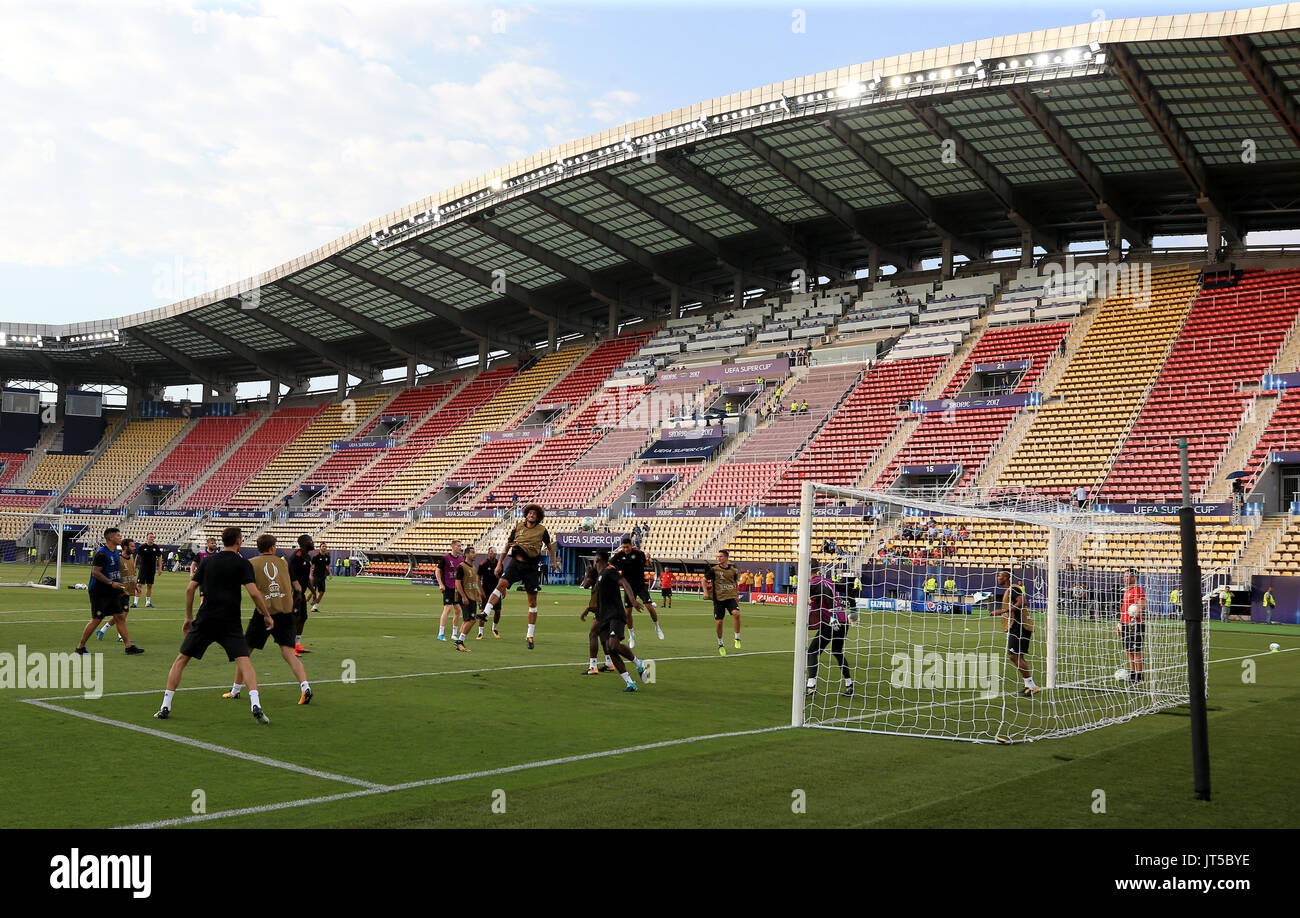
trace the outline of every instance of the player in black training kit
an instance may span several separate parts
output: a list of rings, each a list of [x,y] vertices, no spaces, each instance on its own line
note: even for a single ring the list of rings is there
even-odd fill
[[[311,559],[312,570],[311,583],[314,596],[311,611],[319,612],[319,603],[325,594],[327,586],[326,579],[331,576],[330,563],[330,556],[326,546],[323,542]]]
[[[299,585],[300,590],[295,590],[294,599],[294,611],[296,632],[294,652],[298,655],[311,652],[302,646],[302,635],[308,615],[308,604],[307,595],[311,585],[311,572],[312,566],[311,555],[314,545],[311,535],[303,534],[298,537],[299,548],[289,558],[289,569],[291,581]]]
[[[273,618],[256,583],[253,566],[238,553],[243,541],[240,527],[228,527],[222,531],[223,550],[205,558],[198,566],[187,589],[185,619],[182,628],[184,636],[178,655],[170,670],[162,706],[154,716],[159,719],[169,718],[172,700],[189,659],[201,659],[211,643],[219,643],[237,667],[238,681],[248,686],[252,715],[259,724],[270,724],[261,707],[255,672],[249,660],[249,649],[240,620],[240,598],[242,590],[246,590],[254,602],[268,631],[274,631]],[[194,594],[202,586],[203,601],[196,619],[193,613]]]
[[[494,573],[499,560],[495,549],[491,548],[482,562],[477,565],[477,574],[479,578],[484,601],[495,592],[499,577]],[[492,613],[492,636],[498,640],[501,636],[498,629],[501,613],[501,606],[505,597],[501,597],[497,602]]]
[[[594,593],[596,608],[595,630],[599,635],[616,668],[625,681],[624,692],[638,692],[637,687],[626,670],[622,659],[633,661],[639,675],[644,677],[645,663],[636,658],[632,650],[622,643],[627,615],[620,593],[625,594],[629,607],[642,607],[640,601],[634,594],[628,582],[610,562],[610,553],[602,548],[596,553],[594,569],[596,575]],[[581,619],[585,621],[589,609],[582,613]]]
[[[635,547],[631,538],[624,537],[619,551],[610,557],[610,563],[617,568],[630,585],[635,596],[642,602],[649,612],[660,640],[664,640],[664,634],[658,620],[657,610],[649,592],[646,576],[648,560],[644,552]],[[634,649],[636,638],[631,611],[632,605],[629,601],[627,617],[629,636],[628,647]]]
[[[154,533],[146,533],[146,542],[135,547],[138,560],[138,585],[143,588],[146,608],[152,608],[151,596],[157,570],[162,554],[161,547],[154,543]],[[132,607],[138,606],[138,597],[132,600]]]

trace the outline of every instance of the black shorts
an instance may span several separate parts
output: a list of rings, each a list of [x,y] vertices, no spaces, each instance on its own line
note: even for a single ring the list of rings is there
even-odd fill
[[[739,612],[738,600],[733,598],[725,600],[714,600],[713,604],[715,620],[722,621],[728,612],[735,613]]]
[[[154,584],[155,580],[155,569],[151,568],[143,568],[139,571],[138,578],[138,583],[142,586],[150,586]]]
[[[672,587],[666,587],[661,589],[661,599],[667,599],[671,598],[672,592]]]
[[[113,589],[110,593],[90,593],[91,615],[93,619],[100,620],[120,614],[124,611],[124,600],[126,600],[126,594]]]
[[[442,592],[444,606],[453,605],[457,605],[459,602],[455,587],[450,588],[444,588]]]
[[[244,635],[238,628],[237,623],[207,622],[198,617],[180,645],[180,653],[194,659],[201,659],[209,645],[216,642],[225,650],[230,661],[249,656],[249,647]]]
[[[595,623],[595,629],[602,645],[611,637],[615,637],[620,643],[625,637],[626,618],[622,613],[616,615],[598,616]]]
[[[276,613],[272,614],[273,628],[268,632],[263,617],[259,614],[255,614],[251,617],[243,637],[251,649],[264,649],[269,634],[273,639],[278,646],[294,647],[296,643],[295,619],[293,613]]]
[[[632,591],[635,597],[645,604],[653,603],[647,587],[643,585],[639,587],[634,587]],[[631,608],[633,604],[624,596],[624,602],[627,607]]]
[[[489,600],[496,587],[498,578],[494,576],[490,579],[481,579],[480,583],[485,602]],[[500,606],[500,601],[504,599],[504,596],[499,598],[497,605]]]
[[[293,603],[293,616],[297,622],[305,622],[308,617],[308,605],[305,591],[295,591]]]
[[[1008,631],[1007,653],[1022,656],[1027,654],[1032,640],[1033,634],[1032,630],[1025,630],[1018,624],[1013,624]]]
[[[538,563],[534,561],[522,562],[512,557],[502,576],[513,585],[522,583],[526,593],[537,593],[539,589],[539,574]]]
[[[1138,622],[1128,625],[1121,625],[1121,642],[1125,653],[1142,653],[1145,635],[1145,622]]]
[[[467,600],[461,604],[463,622],[471,622],[480,617],[477,602],[473,600]],[[483,618],[487,618],[484,614]]]
[[[326,578],[312,578],[312,590],[316,593],[318,597],[322,595],[326,592]]]

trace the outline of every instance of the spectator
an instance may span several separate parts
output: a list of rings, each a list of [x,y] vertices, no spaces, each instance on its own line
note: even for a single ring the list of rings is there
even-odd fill
[[[960,540],[965,540],[969,538],[969,533],[964,524],[958,529],[957,538]]]
[[[933,593],[937,591],[938,587],[938,582],[936,576],[932,574],[927,577],[924,583],[923,589],[927,599],[928,600]]]
[[[1074,496],[1077,509],[1082,510],[1086,508],[1087,498],[1087,491],[1085,487],[1081,485],[1075,489]]]
[[[800,409],[801,413],[807,415],[809,408],[808,404],[805,399],[802,403]]]
[[[1267,587],[1262,602],[1263,608],[1266,615],[1266,625],[1272,625],[1273,610],[1276,608],[1276,600],[1272,593],[1271,587]]]
[[[942,530],[942,535],[945,540],[952,538],[953,532],[949,524],[945,523],[945,525]]]
[[[943,589],[946,594],[953,595],[957,593],[957,587],[955,579],[951,574],[944,580]]]

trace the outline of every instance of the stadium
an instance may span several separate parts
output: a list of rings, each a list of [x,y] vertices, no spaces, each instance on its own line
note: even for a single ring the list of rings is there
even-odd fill
[[[618,794],[647,827],[1296,827],[1297,796],[1275,780],[1300,755],[1293,712],[1300,693],[1300,394],[1300,251],[1277,238],[1300,227],[1300,3],[1228,12],[1096,21],[893,56],[730,94],[565,143],[409,204],[277,267],[167,306],[87,323],[0,323],[0,582],[0,680],[10,749],[0,789],[6,827],[588,827],[593,792]],[[284,660],[306,668],[312,689],[263,650],[252,655],[270,728],[259,728],[219,647],[190,666],[156,721],[195,565],[236,526],[247,558],[266,534],[287,558],[305,537],[322,585]],[[625,679],[601,666],[583,579],[626,539],[647,557],[641,590],[659,606],[653,626],[639,610]],[[1193,560],[1204,613],[1214,801],[1194,799],[1188,742],[1189,665],[1180,592]],[[84,612],[108,531],[157,548],[146,594],[96,640]],[[460,544],[540,578],[482,593],[498,615],[489,632],[443,594]],[[1185,440],[1196,558],[1179,549],[1180,440]],[[548,564],[516,553],[531,504],[544,508]],[[833,595],[825,645],[805,655],[812,595]],[[84,754],[113,777],[113,795],[85,796]]]

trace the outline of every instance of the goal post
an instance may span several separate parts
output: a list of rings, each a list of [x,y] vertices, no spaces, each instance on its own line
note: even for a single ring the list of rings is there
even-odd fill
[[[1182,572],[1178,526],[1137,515],[1083,511],[1028,491],[1009,489],[966,493],[960,502],[944,502],[929,495],[874,491],[804,482],[801,492],[791,725],[994,743],[1020,742],[1070,735],[1188,703],[1188,663],[1182,609],[1176,598]],[[833,503],[859,508],[870,532],[843,570],[818,548],[818,518],[847,512]],[[839,610],[822,632],[809,631],[809,612],[814,575],[821,610],[831,581]]]
[[[0,587],[27,587],[57,589],[62,586],[63,542],[63,514],[30,513],[6,510],[0,512]]]

